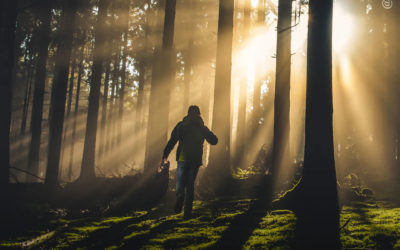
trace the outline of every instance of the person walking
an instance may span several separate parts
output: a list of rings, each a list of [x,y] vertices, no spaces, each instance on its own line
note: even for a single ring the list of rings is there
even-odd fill
[[[192,213],[192,206],[194,195],[194,184],[199,168],[202,164],[203,146],[204,140],[205,140],[212,145],[216,145],[218,142],[218,137],[206,127],[200,115],[200,110],[198,106],[194,105],[189,107],[187,115],[174,128],[171,134],[171,136],[164,150],[162,162],[164,163],[168,162],[168,156],[178,141],[179,142],[176,154],[177,166],[176,197],[176,202],[174,208],[175,213],[181,213],[183,204],[184,202],[184,217],[187,218],[191,217]]]

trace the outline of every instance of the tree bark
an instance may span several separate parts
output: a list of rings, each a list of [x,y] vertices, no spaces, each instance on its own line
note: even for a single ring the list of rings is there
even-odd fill
[[[244,144],[246,144],[246,132],[247,128],[246,123],[247,99],[248,80],[249,80],[247,75],[240,83],[239,97],[238,118],[237,126],[236,147],[236,151],[235,149],[236,154],[234,167],[236,168],[241,166],[242,161],[245,154]],[[251,4],[250,0],[245,0],[244,13],[244,29],[243,33],[244,41],[248,40],[250,36],[251,12]]]
[[[28,164],[28,171],[38,176],[39,162],[39,158],[41,139],[44,95],[46,78],[46,67],[48,52],[48,48],[50,41],[50,32],[51,10],[51,1],[45,0],[39,11],[39,16],[41,23],[37,31],[40,42],[38,48],[38,54],[35,79],[33,103],[31,126],[31,141],[29,149]],[[35,181],[32,177],[28,177],[28,181]]]
[[[309,0],[309,19],[307,65],[307,81],[305,135],[305,152],[304,169],[302,182],[302,197],[300,206],[303,206],[303,215],[299,217],[299,229],[302,233],[302,242],[306,242],[306,248],[317,247],[323,245],[335,249],[340,249],[339,234],[339,213],[334,156],[332,115],[333,117],[332,90],[332,14],[333,0]]]
[[[122,128],[123,124],[124,104],[125,87],[126,73],[126,68],[127,58],[128,48],[127,50],[128,44],[129,20],[129,2],[131,1],[127,1],[123,9],[127,12],[122,14],[121,22],[125,30],[123,35],[124,39],[124,44],[122,61],[121,78],[121,87],[119,91],[119,110],[118,117],[119,115],[117,138],[117,144],[119,145],[121,144]]]
[[[74,150],[75,146],[76,128],[79,109],[80,92],[82,76],[83,72],[84,48],[84,44],[82,44],[80,50],[80,54],[78,70],[77,87],[76,85],[75,103],[74,112],[73,123],[71,139],[71,145],[69,162],[68,173],[68,177],[69,181],[72,181],[73,171],[73,166]],[[84,34],[83,37],[85,36]]]
[[[104,57],[105,39],[105,31],[104,33],[107,4],[107,0],[100,0],[98,8],[99,8],[95,31],[95,42],[93,56],[93,61],[91,81],[91,86],[89,96],[89,102],[84,147],[82,162],[81,173],[79,179],[81,181],[89,181],[95,178],[95,155],[96,143],[97,127],[99,104],[100,89]]]
[[[21,122],[21,127],[20,134],[23,135],[25,134],[26,130],[26,126],[29,109],[31,94],[32,85],[32,81],[34,77],[35,60],[34,59],[28,64],[29,69],[28,70],[27,79],[26,77],[27,83],[23,107],[23,110]]]
[[[166,0],[163,37],[162,42],[162,50],[156,58],[160,58],[153,65],[153,74],[151,86],[148,127],[146,141],[145,162],[144,171],[147,172],[154,171],[157,167],[158,162],[161,161],[163,149],[167,142],[168,132],[169,109],[170,95],[170,89],[173,79],[173,48],[174,28],[175,20],[176,0]],[[164,64],[162,66],[160,62]]]
[[[106,136],[107,116],[108,96],[109,88],[110,68],[110,58],[108,54],[107,56],[104,83],[103,97],[102,102],[102,112],[100,124],[101,126],[101,132],[99,150],[99,155],[101,158],[102,163],[104,163],[104,155],[106,140]]]
[[[73,33],[75,24],[76,10],[76,0],[63,1],[63,8],[60,21],[60,40],[56,56],[55,74],[51,94],[51,99],[49,119],[49,132],[48,155],[48,160],[45,183],[51,186],[55,186],[58,185],[58,178],[60,155],[65,108],[67,84],[68,80],[68,73],[72,47]]]
[[[9,141],[10,137],[11,109],[12,81],[14,59],[14,50],[15,30],[17,15],[18,0],[14,1],[1,1],[0,8],[0,64],[0,101],[1,111],[0,115],[1,119],[0,126],[0,184],[2,187],[7,185],[9,181],[10,153],[10,145]]]
[[[251,129],[252,135],[254,135],[258,129],[261,116],[261,89],[262,81],[266,79],[262,75],[260,79],[256,79],[254,83],[253,100],[253,109],[251,119]],[[258,5],[257,19],[258,25],[265,26],[265,13],[264,0],[259,0]],[[260,68],[259,68],[258,72],[262,72],[264,71]],[[258,67],[260,66],[255,66]]]
[[[216,71],[215,75],[214,102],[212,118],[212,130],[218,137],[219,141],[216,146],[211,147],[210,156],[210,162],[208,168],[210,172],[209,175],[212,175],[225,178],[231,176],[230,149],[230,141],[231,125],[230,121],[231,99],[231,79],[232,57],[233,20],[234,6],[234,0],[220,0],[219,7],[219,13],[217,41]]]
[[[292,0],[280,0],[278,7],[277,45],[275,94],[274,107],[274,128],[273,151],[273,162],[271,168],[275,181],[278,177],[280,168],[289,164],[290,162],[290,147],[289,143],[290,123],[289,115],[290,109],[290,86],[291,64],[291,24],[292,4]]]

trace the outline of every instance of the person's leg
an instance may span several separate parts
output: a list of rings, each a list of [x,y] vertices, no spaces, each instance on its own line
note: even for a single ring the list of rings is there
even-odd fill
[[[176,179],[176,201],[174,209],[175,213],[179,213],[182,211],[182,207],[185,195],[185,184],[184,163],[183,161],[179,161],[177,162]]]
[[[188,173],[186,181],[186,186],[185,184],[186,190],[185,205],[184,212],[184,216],[187,217],[191,216],[192,212],[192,205],[194,197],[194,186],[195,180],[200,166],[194,165],[187,166],[188,170]]]

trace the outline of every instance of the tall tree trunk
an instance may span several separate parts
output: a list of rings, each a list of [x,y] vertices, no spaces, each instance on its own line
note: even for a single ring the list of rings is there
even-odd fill
[[[159,56],[159,60],[156,60],[153,66],[153,74],[151,88],[148,127],[146,141],[145,162],[144,171],[149,172],[155,170],[159,161],[161,160],[163,148],[167,141],[170,94],[170,88],[172,85],[173,75],[173,43],[175,18],[176,0],[166,0],[163,37],[162,42],[162,49]]]
[[[234,6],[234,0],[220,0],[219,5],[218,35],[217,40],[216,70],[215,75],[214,102],[212,120],[212,130],[218,137],[219,141],[216,146],[211,147],[210,156],[210,162],[208,168],[210,172],[208,176],[212,175],[225,178],[231,176],[230,149],[230,141],[231,125],[230,121],[231,99],[231,79],[232,57],[233,20]]]
[[[74,115],[73,119],[73,123],[71,139],[71,145],[68,170],[68,180],[72,182],[73,170],[73,166],[74,150],[75,146],[76,128],[79,109],[80,92],[82,76],[83,72],[84,48],[84,44],[82,44],[80,49],[80,53],[78,69],[78,74],[76,90],[75,99]],[[84,34],[83,37],[85,36]]]
[[[18,0],[13,1],[1,1],[0,8],[0,64],[0,101],[1,111],[0,115],[1,119],[0,126],[0,184],[2,187],[7,185],[9,181],[10,151],[10,145],[9,141],[10,137],[11,109],[12,83],[12,79],[14,60],[14,50],[15,30],[17,15]]]
[[[63,135],[62,144],[61,161],[61,166],[59,172],[59,180],[62,176],[63,168],[62,162],[63,163],[65,149],[67,145],[67,140],[66,140],[68,129],[69,131],[70,120],[70,116],[72,105],[73,94],[75,69],[76,65],[76,59],[77,52],[75,48],[75,53],[72,53],[72,61],[70,77],[69,81],[68,94],[67,106],[67,110],[65,118],[65,125]]]
[[[187,18],[187,22],[188,41],[188,46],[185,52],[184,57],[185,64],[184,65],[184,92],[183,109],[185,113],[188,107],[189,107],[190,95],[191,73],[192,69],[193,49],[193,32],[194,27],[193,22],[195,21],[191,18]],[[187,4],[188,11],[192,17],[192,13],[194,13],[193,2],[193,0],[189,0]]]
[[[48,52],[48,48],[50,41],[50,32],[51,10],[51,1],[45,0],[39,11],[39,16],[41,23],[37,31],[40,42],[38,46],[38,53],[36,69],[34,92],[31,125],[31,140],[28,159],[28,171],[36,175],[38,174],[39,164],[39,158],[41,139],[44,95],[46,76],[46,67]],[[28,177],[28,181],[37,181],[29,177]]]
[[[107,116],[108,96],[109,88],[110,68],[110,58],[108,54],[107,56],[106,65],[104,82],[104,86],[102,104],[102,112],[100,124],[101,126],[101,132],[99,150],[99,156],[101,157],[102,165],[104,162],[104,155],[106,140],[106,136]]]
[[[291,24],[292,0],[280,0],[278,7],[277,45],[276,68],[275,98],[274,103],[274,128],[273,151],[273,163],[271,168],[275,181],[278,177],[280,168],[290,163],[290,147],[289,143],[290,121],[289,117],[290,103],[290,85],[291,63]]]
[[[184,112],[186,112],[188,107],[189,107],[190,93],[191,75],[192,67],[192,55],[193,45],[193,41],[191,38],[188,43],[188,47],[185,54],[185,58],[184,75],[184,93],[183,108]]]
[[[127,58],[128,48],[127,50],[128,44],[129,20],[129,15],[130,1],[126,1],[124,8],[125,12],[127,13],[123,13],[121,22],[125,30],[123,35],[124,39],[124,44],[122,61],[121,78],[121,86],[119,94],[119,110],[117,139],[118,147],[121,143],[122,129],[123,124],[124,104],[125,87],[126,73],[126,68]]]
[[[251,130],[252,134],[255,134],[259,126],[259,122],[261,117],[261,86],[264,79],[265,81],[265,76],[263,75],[259,78],[261,79],[256,79],[254,83],[253,100],[253,109],[251,119]],[[265,25],[265,13],[264,0],[259,0],[258,5],[257,19],[258,25],[263,26]],[[262,72],[264,71],[260,68],[259,68],[258,72]],[[255,66],[258,67],[260,66]]]
[[[247,102],[247,98],[248,76],[246,76],[243,81],[240,82],[239,98],[238,117],[237,129],[236,146],[236,151],[235,149],[236,154],[234,166],[236,168],[240,166],[243,158],[245,154],[244,147],[246,143],[246,118]],[[249,39],[250,33],[251,15],[250,17],[251,11],[251,4],[250,0],[245,0],[244,13],[244,29],[243,34],[245,42]],[[244,66],[247,67],[248,65]]]
[[[60,21],[60,38],[56,57],[55,74],[51,94],[51,99],[49,119],[49,132],[48,155],[48,164],[47,166],[45,183],[51,186],[54,186],[58,184],[58,178],[60,155],[65,108],[66,94],[68,78],[68,73],[72,47],[73,33],[75,24],[76,10],[76,0],[63,1],[63,8]]]
[[[304,214],[299,217],[301,227],[297,228],[302,232],[302,237],[308,249],[318,247],[322,245],[335,249],[340,249],[339,234],[339,213],[334,156],[332,115],[333,117],[332,92],[332,14],[333,0],[309,0],[309,19],[307,65],[307,81],[305,135],[305,150],[304,167],[302,188],[303,194],[300,206],[302,206]]]
[[[145,77],[146,71],[146,64],[143,58],[138,64],[139,79],[138,84],[138,96],[137,100],[136,117],[137,127],[136,131],[140,131],[137,133],[142,133],[143,125],[143,120],[144,92]]]
[[[81,173],[79,179],[82,181],[88,181],[95,178],[95,155],[96,143],[97,125],[99,105],[100,87],[101,86],[102,66],[104,58],[105,38],[105,31],[104,33],[107,4],[107,0],[99,0],[99,9],[95,31],[95,43],[93,55],[93,61],[90,93],[89,94],[89,102],[84,147],[82,162]]]
[[[21,122],[21,127],[20,134],[23,135],[24,135],[26,130],[26,126],[29,109],[30,100],[31,96],[32,82],[34,76],[35,60],[33,59],[29,66],[27,77],[27,84],[25,94],[24,102],[23,106],[23,110]]]
[[[116,48],[116,54],[114,60],[113,76],[112,81],[111,88],[111,92],[110,109],[108,121],[109,124],[108,129],[108,138],[109,142],[107,144],[107,151],[113,151],[114,149],[116,139],[115,134],[115,122],[116,118],[115,114],[117,98],[117,90],[119,78],[118,76],[119,74],[119,65],[120,59],[118,54],[120,49]]]

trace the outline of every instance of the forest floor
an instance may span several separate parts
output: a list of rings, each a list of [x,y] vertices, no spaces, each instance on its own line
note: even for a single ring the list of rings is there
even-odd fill
[[[122,211],[112,214],[106,212],[96,213],[83,209],[73,215],[68,215],[64,208],[40,208],[47,209],[47,216],[38,213],[34,219],[29,215],[22,219],[14,218],[8,218],[9,223],[1,223],[0,248],[10,248],[75,249],[80,248],[103,249],[125,248],[130,249],[174,249],[178,248],[191,249],[201,249],[205,248],[220,249],[269,249],[273,248],[282,249],[291,249],[295,247],[295,236],[296,216],[292,211],[279,209],[267,209],[254,198],[233,197],[208,201],[195,201],[193,218],[184,219],[182,214],[173,214],[173,207],[174,194],[170,189],[156,205],[148,209],[135,208],[130,211]],[[364,201],[354,201],[342,206],[340,221],[342,228],[340,232],[342,249],[400,249],[400,206],[390,202],[372,198]]]

